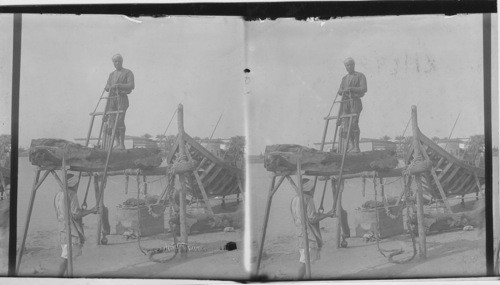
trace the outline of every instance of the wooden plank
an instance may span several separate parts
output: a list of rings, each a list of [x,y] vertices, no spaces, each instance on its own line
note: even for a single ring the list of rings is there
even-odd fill
[[[446,192],[445,192],[442,184],[441,183],[440,179],[437,175],[435,171],[435,168],[432,168],[431,171],[431,175],[433,176],[435,184],[438,189],[440,195],[445,205],[445,206],[449,213],[453,213],[451,207],[447,198]],[[444,160],[445,159],[441,160],[441,158],[439,163],[438,161],[438,165],[440,165]],[[424,157],[428,158],[427,154],[428,153],[424,153]],[[440,173],[443,175],[445,174],[447,170]],[[452,164],[449,164],[447,165],[451,167]]]
[[[204,157],[200,163],[199,164],[197,168],[196,169],[197,171],[201,169],[203,166],[208,160],[208,159]]]
[[[444,161],[445,161],[445,158],[443,157],[441,157],[438,162],[434,168],[437,169],[439,169]]]
[[[469,192],[474,189],[476,187],[475,185],[475,181],[472,179],[468,179],[465,185],[462,189],[453,189],[455,190],[450,192],[455,196],[460,195],[465,195],[472,192]]]
[[[458,186],[462,184],[465,181],[469,179],[470,175],[471,174],[465,173],[462,172],[466,172],[464,171],[461,172],[463,173],[459,173],[458,172],[457,178],[450,184],[449,184],[448,188],[451,190],[459,189]]]
[[[203,184],[198,173],[197,169],[193,171],[193,174],[195,178],[201,193],[202,194],[205,205],[208,211],[209,215],[213,216],[214,214],[209,200]],[[188,150],[186,153],[190,161],[194,161],[193,160]]]
[[[221,192],[225,194],[226,193],[230,191],[225,191],[228,186],[232,184],[230,183],[237,184],[237,181],[235,181],[236,177],[232,176],[230,177],[228,178],[230,179],[226,179],[226,181],[221,187],[220,185]]]
[[[329,176],[339,174],[343,159],[343,154],[328,152],[324,152],[298,145],[281,144],[277,145],[266,146],[264,165],[267,171],[274,172],[295,172],[297,168],[296,164],[297,160],[297,153],[302,150],[303,156],[302,167],[303,171],[310,172],[330,172]],[[346,154],[343,169],[343,173],[355,173],[372,170],[383,171],[396,168],[398,163],[395,152],[387,150],[378,150],[356,153],[350,153]]]
[[[34,165],[42,167],[60,167],[62,164],[62,156],[65,155],[69,170],[89,172],[102,172],[105,168],[106,162],[109,158],[108,170],[112,171],[130,169],[149,169],[159,167],[162,161],[161,156],[161,149],[143,148],[138,148],[122,150],[120,149],[113,150],[109,155],[107,150],[91,148],[60,139],[35,139],[31,142],[29,158],[30,162]]]
[[[197,142],[186,133],[185,132],[183,136],[185,140],[185,141],[190,144],[193,148],[200,152],[203,156],[207,158],[213,162],[217,164],[224,164],[224,163],[221,159],[217,157],[213,154],[207,150],[200,144]]]
[[[201,180],[203,180],[216,165],[216,164],[212,162],[208,168],[204,171],[200,177]]]
[[[457,166],[455,166],[453,170],[448,176],[446,179],[445,178],[441,184],[445,186],[449,184],[452,180],[453,178],[454,180],[455,176],[461,168]]]
[[[474,189],[477,188],[476,183],[474,180],[475,179],[470,179],[470,184],[465,190],[465,191],[458,193],[457,194],[465,195],[471,193],[475,192]]]
[[[222,167],[218,167],[209,178],[205,181],[206,185],[210,185],[210,184],[218,175],[222,170],[223,169]]]
[[[453,162],[449,162],[443,171],[439,174],[438,179],[440,182],[441,180],[447,172],[453,165]]]
[[[216,189],[222,186],[223,182],[224,184],[227,178],[232,176],[227,174],[229,173],[227,172],[222,171],[214,181],[211,185],[211,187]]]
[[[466,178],[460,183],[460,186],[455,188],[455,190],[456,188],[458,192],[459,189],[463,189],[466,185],[469,181],[470,182],[471,175],[469,174],[463,176]]]
[[[430,147],[440,155],[449,161],[454,163],[470,172],[475,173],[480,177],[484,177],[485,173],[483,168],[474,167],[463,162],[456,158],[452,155],[447,152],[435,143],[420,132],[419,135],[421,142]]]

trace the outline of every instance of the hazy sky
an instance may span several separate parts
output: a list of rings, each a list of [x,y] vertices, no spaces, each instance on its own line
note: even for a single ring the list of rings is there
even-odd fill
[[[461,116],[452,136],[461,137],[484,133],[483,108],[482,15],[476,15],[448,17],[431,16],[411,16],[344,18],[322,22],[286,20],[247,23],[248,63],[252,76],[249,86],[252,95],[248,101],[250,129],[251,137],[250,153],[257,154],[264,151],[265,145],[284,143],[295,143],[314,147],[313,142],[320,142],[324,126],[323,117],[327,115],[335,94],[346,71],[342,61],[347,57],[353,57],[356,62],[356,70],[365,74],[368,82],[368,91],[362,100],[364,108],[360,118],[361,137],[378,138],[388,134],[392,138],[402,134],[410,117],[412,105],[417,105],[420,130],[428,136],[448,137],[459,112]],[[333,134],[333,126],[330,130],[330,141]],[[410,127],[405,135],[412,135]],[[495,79],[494,87],[499,88]],[[493,59],[496,67],[497,57]]]
[[[243,83],[244,55],[243,24],[238,18],[224,17],[174,17],[157,19],[148,17],[131,20],[121,16],[23,15],[19,145],[28,147],[32,138],[61,138],[70,140],[86,136],[90,120],[89,114],[95,107],[109,75],[114,69],[111,58],[116,52],[124,56],[124,67],[134,71],[136,89],[129,95],[130,105],[126,116],[127,134],[139,136],[148,133],[154,136],[163,133],[178,104],[182,101],[185,115],[185,131],[194,136],[206,137],[210,135],[221,113],[225,112],[214,137],[227,137],[244,134]],[[177,122],[175,118],[167,134],[177,134]],[[6,77],[3,71],[2,78]]]
[[[11,134],[11,98],[12,82],[11,84],[12,76],[12,49],[13,45],[12,41],[13,33],[13,15],[8,15],[0,14],[0,134]]]
[[[343,18],[327,21],[297,21],[291,19],[245,22],[236,17],[171,17],[158,19],[146,17],[131,20],[122,16],[72,15],[23,15],[19,145],[28,147],[32,138],[61,138],[70,140],[86,136],[90,118],[89,114],[94,108],[113,67],[110,56],[120,52],[124,58],[124,66],[135,73],[136,88],[129,97],[130,101],[126,122],[128,135],[158,134],[163,133],[178,103],[182,101],[185,109],[185,130],[193,136],[209,137],[222,111],[223,117],[214,137],[226,137],[245,134],[245,113],[251,154],[263,152],[266,144],[293,143],[312,146],[320,140],[326,115],[345,70],[342,59],[351,55],[356,61],[356,70],[364,73],[368,81],[368,91],[364,98],[360,124],[362,137],[375,138],[401,135],[410,116],[411,105],[418,105],[420,129],[428,136],[447,137],[459,112],[460,118],[452,136],[463,137],[483,133],[482,15],[461,15],[448,18],[440,15]],[[12,15],[0,15],[0,133],[10,133],[10,109],[12,57]],[[493,84],[495,95],[498,89],[497,53],[493,57]],[[175,119],[167,134],[177,134]],[[246,66],[251,70],[246,79],[243,70]],[[498,96],[493,96],[493,106],[498,106]],[[496,28],[492,42],[497,43]],[[495,112],[493,122],[499,122]],[[499,137],[497,125],[494,137]],[[493,26],[498,26],[494,17]]]

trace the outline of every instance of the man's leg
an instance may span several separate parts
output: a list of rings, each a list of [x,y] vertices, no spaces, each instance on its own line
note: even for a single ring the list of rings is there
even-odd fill
[[[306,267],[305,263],[300,262],[298,273],[297,279],[304,279],[306,271]]]
[[[119,135],[118,137],[117,135],[117,140],[119,143],[118,148],[123,149],[125,149],[125,136],[126,128],[124,120],[125,120],[126,111],[128,107],[129,106],[123,105],[121,108],[123,112],[119,116],[118,129],[120,130]]]
[[[305,276],[306,271],[305,256],[305,250],[303,249],[299,249],[299,255],[300,253],[299,262],[299,267],[298,274],[297,278],[299,279],[303,279]]]
[[[67,270],[67,266],[68,262],[67,263],[68,249],[67,244],[61,244],[61,248],[62,250],[60,258],[60,262],[57,274],[58,277],[64,277]]]
[[[126,128],[124,126],[120,131],[120,139],[119,137],[120,142],[120,146],[119,146],[121,149],[125,149],[125,132]]]
[[[109,212],[107,207],[103,207],[102,218],[102,229],[101,233],[102,233],[101,243],[104,245],[108,244],[108,240],[106,236],[110,234],[110,233]]]
[[[58,270],[57,275],[59,277],[64,277],[65,274],[67,269],[67,259],[65,258],[61,258],[61,259]]]

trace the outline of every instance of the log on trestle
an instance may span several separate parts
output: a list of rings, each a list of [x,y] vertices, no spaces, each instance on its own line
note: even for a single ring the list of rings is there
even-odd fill
[[[94,172],[103,171],[106,161],[107,151],[100,149],[87,147],[61,139],[34,139],[31,143],[29,154],[29,159],[32,165],[43,167],[52,167],[56,168],[61,167],[63,153],[65,153],[67,164],[72,171],[79,171]],[[152,148],[134,148],[125,150],[117,149],[112,151],[109,162],[109,170],[112,171],[130,169],[150,169],[158,167],[162,163],[160,149]]]
[[[268,172],[296,172],[297,155],[302,149],[302,169],[306,175],[322,175],[326,176],[339,174],[343,155],[330,152],[324,152],[298,145],[286,144],[266,146],[264,166]],[[347,153],[344,165],[343,174],[349,174],[358,173],[366,171],[388,171],[397,167],[398,163],[395,152],[388,150],[378,150],[356,153]]]

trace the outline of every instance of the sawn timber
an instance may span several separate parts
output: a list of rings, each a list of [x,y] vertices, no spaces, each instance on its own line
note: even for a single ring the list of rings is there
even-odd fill
[[[297,169],[297,160],[299,156],[299,151],[302,151],[301,162],[301,166],[306,175],[313,175],[330,176],[339,174],[343,155],[331,152],[324,152],[298,145],[288,144],[275,145],[267,146],[265,152],[264,166],[267,171],[278,173],[281,172],[295,172]],[[356,153],[347,153],[344,165],[343,174],[353,174],[368,171],[376,171],[380,172],[389,171],[396,168],[398,164],[395,151],[387,150],[378,150]]]
[[[34,165],[45,168],[61,168],[63,155],[64,154],[66,158],[66,163],[72,171],[96,172],[103,171],[105,166],[107,151],[100,149],[87,147],[61,139],[34,139],[31,143],[29,154],[29,161]],[[161,149],[151,148],[134,148],[123,150],[119,149],[113,150],[110,157],[108,170],[113,171],[129,169],[152,169],[160,166],[162,161],[160,153]]]

